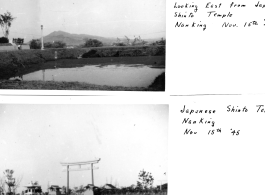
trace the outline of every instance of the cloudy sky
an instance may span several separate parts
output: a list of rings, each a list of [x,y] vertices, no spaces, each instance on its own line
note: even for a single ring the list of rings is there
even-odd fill
[[[123,37],[126,35],[130,38],[140,35],[143,38],[156,38],[165,37],[166,19],[166,0],[107,0],[39,0],[0,0],[0,15],[9,10],[16,19],[13,23],[10,32],[10,38],[22,37],[26,39],[39,38],[41,34],[39,26],[44,25],[44,36],[54,31],[62,30],[70,33],[95,35],[107,37]]]
[[[24,190],[23,186],[27,184],[31,181],[38,181],[45,192],[49,183],[62,186],[66,184],[66,172],[64,172],[60,162],[69,162],[92,160],[102,158],[98,165],[94,165],[99,168],[94,171],[94,177],[95,185],[99,186],[109,183],[116,184],[121,187],[136,184],[137,178],[139,171],[143,169],[152,173],[155,179],[154,184],[157,185],[163,180],[164,182],[168,177],[163,173],[167,172],[167,161],[168,105],[28,105],[26,104],[22,105],[0,105],[0,151],[1,155],[0,168],[0,177],[5,169],[13,169],[15,177],[23,177],[19,191]],[[70,172],[70,187],[85,185],[91,182],[91,170],[87,171],[78,171]]]

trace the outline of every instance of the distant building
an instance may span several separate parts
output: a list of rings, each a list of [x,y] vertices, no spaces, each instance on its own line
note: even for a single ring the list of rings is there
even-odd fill
[[[28,188],[26,189],[24,194],[27,195],[41,195],[42,191],[40,184],[39,186],[38,183],[34,182],[36,183],[31,182],[31,183],[24,187]]]
[[[61,191],[59,190],[63,189],[57,185],[51,185],[48,189],[48,194],[51,195],[61,195]]]
[[[168,184],[166,182],[165,184],[159,185],[158,184],[157,189],[159,189],[163,191],[166,191],[168,188]]]
[[[102,188],[101,192],[103,193],[101,194],[110,194],[108,193],[112,194],[117,190],[119,189],[117,188],[111,184],[105,184]]]
[[[13,38],[12,42],[13,46],[14,44],[18,46],[16,47],[20,50],[25,50],[30,49],[29,45],[28,44],[24,44],[24,39],[20,38]]]
[[[102,190],[98,187],[93,185],[93,184],[89,184],[84,187],[84,193],[83,191],[82,195],[99,195],[101,191]]]
[[[116,187],[111,184],[105,184],[102,188],[102,189],[111,190],[118,189]]]

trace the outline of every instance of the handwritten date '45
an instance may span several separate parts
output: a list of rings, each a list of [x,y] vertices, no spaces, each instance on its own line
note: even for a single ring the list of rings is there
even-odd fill
[[[240,134],[240,130],[236,130],[230,129],[231,130],[231,134],[234,136],[238,136]]]
[[[212,129],[208,131],[208,135],[210,135],[221,134],[222,130],[221,128],[216,128],[218,129]],[[192,131],[191,129],[187,129],[184,131],[184,135],[196,135],[197,133],[197,131]],[[232,136],[236,136],[240,135],[240,130],[236,130],[230,129],[230,134],[231,132]]]

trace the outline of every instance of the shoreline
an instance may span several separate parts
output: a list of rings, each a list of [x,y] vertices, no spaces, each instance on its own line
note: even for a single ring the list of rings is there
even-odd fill
[[[60,81],[62,82],[54,81],[18,81],[4,80],[0,80],[0,89],[11,89],[9,90],[15,89],[36,90],[90,90],[111,91],[165,91],[165,73],[163,73],[156,77],[156,78],[152,84],[147,87],[128,87],[118,86],[96,85],[87,83],[77,82],[66,82]]]

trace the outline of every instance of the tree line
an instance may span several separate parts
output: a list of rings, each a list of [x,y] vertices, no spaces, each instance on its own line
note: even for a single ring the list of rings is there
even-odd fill
[[[77,46],[80,47],[102,47],[103,45],[104,44],[100,41],[96,39],[85,39],[84,42],[84,44]],[[44,48],[66,48],[67,44],[62,41],[55,41],[53,42],[45,42],[44,44]],[[41,40],[39,39],[32,39],[29,44],[31,49],[41,49]]]
[[[100,41],[96,39],[84,39],[84,43],[76,47],[79,47],[77,48],[95,47],[102,47],[103,45],[104,44]],[[65,43],[62,41],[56,41],[52,42],[45,42],[44,44],[44,48],[66,48],[66,43]],[[39,39],[32,39],[30,42],[30,48],[33,49],[41,49],[41,40]],[[166,44],[166,40],[162,38],[161,40],[151,43],[150,45],[156,46],[157,45],[164,45]],[[116,43],[112,46],[129,46],[122,42],[118,43]],[[132,46],[138,45],[140,44],[132,44]]]
[[[159,193],[162,191],[166,192],[168,190],[166,189],[162,189],[162,190],[158,187],[153,187],[154,178],[151,173],[144,170],[141,170],[138,175],[138,180],[136,184],[137,185],[130,185],[132,186],[118,188],[109,184],[105,184],[110,186],[110,188],[105,188],[104,186],[100,187],[95,187],[94,185],[93,190],[95,195],[115,194],[140,193],[150,193],[154,194],[155,193]],[[23,176],[14,178],[14,171],[10,169],[7,169],[3,172],[4,176],[0,178],[0,194],[10,195],[14,195],[17,193],[17,189],[20,185]],[[81,185],[80,187],[74,187],[73,189],[69,189],[68,195],[80,195],[84,192],[89,188],[89,185],[85,186]],[[66,188],[64,185],[61,190],[63,192],[60,194],[66,194]],[[44,193],[40,188],[40,193],[38,194],[48,195],[48,192]],[[38,185],[38,181],[31,184]],[[26,192],[22,191],[22,195]]]
[[[93,190],[95,195],[106,195],[111,194],[115,195],[134,194],[159,194],[162,192],[167,192],[167,189],[160,189],[160,187],[153,187],[154,178],[151,173],[144,170],[141,170],[138,175],[138,180],[134,186],[134,184],[130,186],[126,187],[122,187],[118,188],[110,184],[106,184],[105,186],[98,187],[94,187]],[[78,187],[74,187],[73,189],[69,189],[69,194],[72,195],[81,195],[87,190],[88,186],[84,186],[82,185]],[[61,190],[66,192],[66,188],[64,186]],[[106,185],[109,185],[109,189],[105,188]]]

